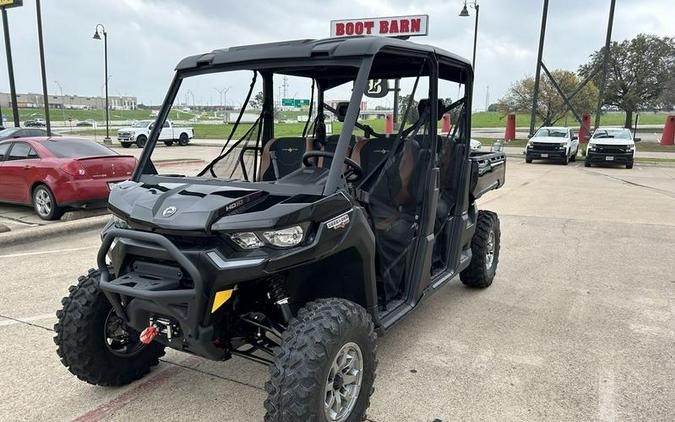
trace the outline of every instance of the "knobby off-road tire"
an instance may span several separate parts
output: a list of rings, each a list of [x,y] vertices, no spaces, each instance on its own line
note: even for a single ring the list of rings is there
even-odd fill
[[[106,386],[123,386],[143,377],[151,368],[159,363],[159,358],[164,355],[164,346],[156,342],[143,346],[134,353],[126,357],[113,353],[106,343],[105,325],[112,307],[105,296],[95,285],[100,275],[98,271],[90,270],[87,276],[81,276],[78,280],[78,284],[69,288],[70,295],[62,299],[63,308],[56,313],[58,320],[54,327],[56,333],[54,340],[57,346],[57,353],[65,367],[81,380],[97,385]],[[133,335],[138,336],[134,331]]]
[[[290,322],[288,328],[283,334],[281,346],[275,350],[274,364],[270,366],[270,380],[264,385],[269,397],[265,402],[266,413],[265,422],[306,421],[323,422],[331,420],[327,415],[326,404],[337,393],[328,390],[342,385],[355,386],[354,375],[359,373],[352,368],[357,366],[358,359],[351,359],[352,367],[337,371],[339,376],[332,376],[341,365],[343,352],[350,351],[352,356],[360,356],[362,369],[358,394],[351,410],[338,420],[352,422],[361,421],[365,416],[373,389],[377,364],[376,353],[376,336],[371,318],[361,306],[343,299],[322,299],[308,303]]]
[[[478,214],[477,226],[471,242],[472,258],[470,265],[460,273],[460,280],[467,286],[479,288],[485,288],[491,285],[495,276],[498,263],[500,246],[500,222],[496,213],[489,211],[480,210]]]

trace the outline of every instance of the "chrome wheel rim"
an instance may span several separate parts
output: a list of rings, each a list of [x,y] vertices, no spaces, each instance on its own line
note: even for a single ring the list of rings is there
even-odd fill
[[[350,415],[358,399],[361,387],[363,376],[363,356],[360,347],[355,343],[351,342],[346,344],[339,350],[330,367],[326,382],[324,408],[326,417],[329,421],[344,422]]]
[[[47,216],[51,213],[52,207],[52,202],[49,194],[46,190],[42,189],[38,189],[35,194],[35,204],[37,212],[42,216]]]
[[[495,236],[494,231],[490,231],[487,244],[487,247],[485,263],[486,267],[488,270],[492,267],[494,259],[495,247]]]

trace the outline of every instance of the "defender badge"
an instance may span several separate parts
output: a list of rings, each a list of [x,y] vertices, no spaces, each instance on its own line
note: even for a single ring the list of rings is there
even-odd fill
[[[162,216],[165,217],[169,217],[175,214],[177,210],[178,209],[174,206],[169,206],[162,212]]]
[[[349,224],[350,220],[349,213],[345,213],[327,222],[326,225],[328,229],[341,229],[345,227]]]

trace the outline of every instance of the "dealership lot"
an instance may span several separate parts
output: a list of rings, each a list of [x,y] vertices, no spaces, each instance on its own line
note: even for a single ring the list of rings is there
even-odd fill
[[[674,420],[675,415],[673,375],[675,371],[675,266],[673,262],[675,230],[675,166],[637,165],[632,171],[619,168],[586,168],[582,165],[526,164],[520,159],[510,159],[506,187],[485,196],[480,207],[499,212],[502,224],[502,245],[499,270],[493,286],[485,291],[469,290],[455,280],[380,340],[378,377],[369,415],[371,421],[497,420],[547,419],[552,420]],[[0,300],[0,355],[4,374],[1,380],[0,420],[127,420],[150,419],[161,413],[168,421],[189,419],[241,421],[262,420],[266,368],[237,358],[223,363],[211,362],[170,351],[147,378],[121,389],[94,387],[76,380],[58,361],[50,329],[61,298],[80,275],[93,265],[99,240],[95,230],[12,247],[0,247],[0,282],[4,287]],[[158,148],[170,158],[204,159],[205,149]],[[198,164],[165,161],[170,170],[190,170]]]

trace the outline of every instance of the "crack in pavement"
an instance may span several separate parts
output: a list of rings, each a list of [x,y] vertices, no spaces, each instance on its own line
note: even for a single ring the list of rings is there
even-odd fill
[[[223,380],[235,383],[240,385],[245,386],[256,389],[256,390],[265,391],[264,388],[245,382],[233,379],[220,375],[207,371],[188,366],[173,362],[163,359],[158,359],[162,362],[195,372],[200,374],[214,377]]]
[[[7,316],[0,314],[0,318],[4,318],[8,320],[12,321],[29,326],[30,326],[43,329],[49,331],[54,332],[53,328],[46,327],[38,324],[33,323],[19,319]]]
[[[613,180],[619,181],[629,185],[642,188],[656,192],[669,197],[675,199],[675,193],[665,190],[642,184],[624,179],[619,177],[613,176],[598,172],[592,171],[587,172],[604,176]]]

